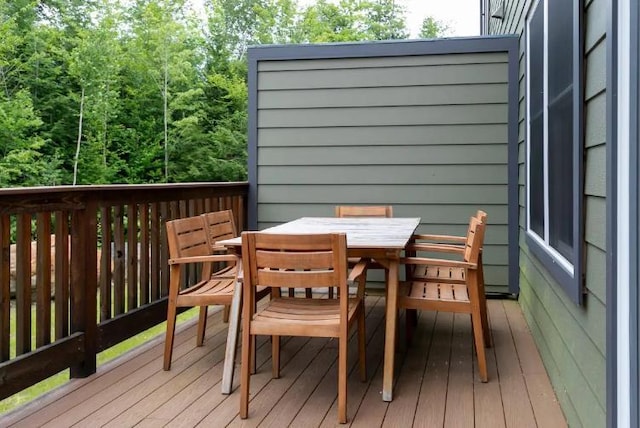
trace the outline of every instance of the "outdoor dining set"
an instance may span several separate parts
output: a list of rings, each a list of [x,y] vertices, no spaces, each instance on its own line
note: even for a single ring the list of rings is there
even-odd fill
[[[163,369],[170,370],[177,311],[179,307],[200,307],[196,345],[204,341],[208,305],[225,305],[224,319],[229,323],[222,381],[222,394],[231,394],[237,342],[241,333],[240,396],[240,418],[250,417],[250,379],[256,368],[256,335],[271,336],[272,378],[280,377],[280,339],[284,336],[297,336],[335,338],[338,350],[338,422],[347,423],[347,346],[352,326],[357,330],[358,370],[361,381],[366,381],[365,296],[368,270],[384,270],[385,286],[385,331],[382,400],[393,400],[394,364],[398,310],[406,310],[406,339],[410,343],[417,320],[416,310],[444,311],[470,314],[480,380],[486,383],[488,379],[485,350],[491,343],[484,288],[482,253],[487,214],[479,210],[470,218],[466,236],[416,234],[421,218],[394,218],[391,206],[337,206],[335,217],[304,217],[260,231],[247,231],[238,235],[232,211],[219,211],[166,222],[169,248],[170,284]],[[183,267],[188,264],[199,264],[200,280],[193,284],[184,284]]]

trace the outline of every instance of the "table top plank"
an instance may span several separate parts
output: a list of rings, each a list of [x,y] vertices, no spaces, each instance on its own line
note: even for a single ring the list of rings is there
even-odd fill
[[[420,218],[375,218],[357,217],[347,218],[325,217],[304,217],[286,223],[263,230],[264,233],[303,234],[342,232],[347,233],[347,244],[349,248],[370,248],[403,249],[406,245],[420,222]],[[231,246],[241,246],[241,238],[237,238],[216,242],[220,245]]]

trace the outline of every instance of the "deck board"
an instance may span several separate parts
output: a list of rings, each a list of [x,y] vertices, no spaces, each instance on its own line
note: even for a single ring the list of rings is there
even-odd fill
[[[221,312],[214,312],[209,320],[205,345],[195,348],[195,325],[190,321],[177,332],[172,368],[168,373],[162,370],[163,337],[156,338],[127,355],[100,368],[97,374],[85,379],[78,379],[0,419],[0,426],[24,426],[195,427],[241,426],[246,427],[337,427],[336,398],[336,376],[337,348],[335,341],[321,338],[282,338],[281,379],[272,379],[269,338],[259,338],[257,353],[258,373],[251,378],[251,397],[248,420],[239,420],[239,396],[237,371],[232,395],[221,395],[220,388],[227,326],[221,322]],[[384,341],[384,297],[370,295],[367,299],[367,365],[369,381],[360,383],[357,367],[357,343],[355,335],[351,335],[349,347],[348,416],[351,427],[443,426],[511,427],[567,425],[517,302],[509,300],[489,300],[491,328],[495,346],[486,350],[490,382],[479,382],[469,316],[459,314],[420,312],[413,342],[408,346],[403,342],[404,316],[399,324],[394,401],[388,403],[381,400]]]

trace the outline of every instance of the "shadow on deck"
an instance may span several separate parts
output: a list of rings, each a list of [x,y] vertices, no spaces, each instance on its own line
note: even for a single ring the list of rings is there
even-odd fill
[[[281,379],[271,380],[270,347],[265,339],[258,343],[258,373],[252,377],[249,419],[243,421],[238,418],[239,398],[237,369],[233,394],[226,396],[220,393],[226,326],[221,321],[221,313],[217,312],[211,316],[204,347],[195,348],[195,323],[189,321],[177,335],[171,372],[162,371],[163,337],[159,337],[99,369],[96,374],[85,379],[77,379],[4,417],[0,425],[29,427],[40,426],[63,427],[72,426],[153,427],[292,426],[316,427],[337,425],[336,386],[337,345],[335,341],[325,339],[283,338]],[[393,403],[384,403],[381,398],[384,327],[384,298],[370,295],[367,299],[367,358],[369,381],[361,384],[355,369],[356,341],[352,340],[349,352],[351,372],[348,388],[348,418],[351,426],[430,427],[443,426],[514,427],[563,427],[566,423],[517,302],[506,300],[488,301],[494,347],[488,350],[489,382],[484,384],[478,380],[469,315],[422,312],[414,342],[410,347],[400,346],[396,361],[396,381]]]

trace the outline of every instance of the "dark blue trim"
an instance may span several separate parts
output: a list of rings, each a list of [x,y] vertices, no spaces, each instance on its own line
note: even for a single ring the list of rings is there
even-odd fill
[[[509,293],[518,294],[520,290],[519,283],[519,276],[520,272],[519,261],[519,175],[518,167],[519,145],[518,137],[519,128],[519,39],[512,38],[508,49],[509,77],[508,98],[509,102],[508,123],[508,209],[509,275]]]
[[[257,230],[257,210],[258,206],[257,195],[257,64],[258,60],[254,54],[253,50],[249,48],[248,55],[248,177],[249,183],[248,206],[248,224],[249,230]]]
[[[617,323],[616,319],[617,309],[617,296],[616,289],[617,277],[616,273],[617,265],[617,229],[616,225],[617,207],[617,180],[615,172],[617,168],[616,164],[617,150],[617,70],[617,0],[610,0],[608,7],[606,44],[607,52],[606,124],[607,122],[606,165],[607,175],[606,192],[607,196],[606,201],[606,422],[608,428],[615,428],[617,424]]]
[[[518,155],[519,64],[519,35],[504,35],[502,36],[491,36],[460,38],[342,43],[305,45],[266,45],[252,46],[248,48],[249,71],[249,137],[248,145],[249,192],[249,229],[257,229],[257,155],[257,70],[259,61],[321,59],[410,56],[468,53],[507,52],[509,64],[508,171],[508,216],[509,292],[515,294],[519,293],[519,244],[518,240],[519,228]]]

